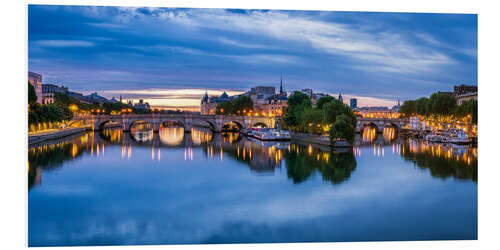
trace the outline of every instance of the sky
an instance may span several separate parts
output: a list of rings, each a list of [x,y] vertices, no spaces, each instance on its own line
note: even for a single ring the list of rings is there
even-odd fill
[[[312,88],[314,92],[327,93],[336,96],[341,92],[346,104],[349,98],[358,98],[358,106],[392,106],[399,100],[415,99],[440,91],[452,91],[453,85],[464,84],[477,85],[477,15],[463,14],[390,13],[310,11],[161,8],[28,5],[28,70],[42,74],[44,84],[48,83],[67,86],[70,90],[87,94],[95,91],[108,98],[122,96],[126,100],[144,99],[154,106],[162,108],[197,108],[204,93],[215,95],[227,91],[230,95],[242,93],[251,87],[261,85],[275,86],[278,90],[281,74],[285,91]]]

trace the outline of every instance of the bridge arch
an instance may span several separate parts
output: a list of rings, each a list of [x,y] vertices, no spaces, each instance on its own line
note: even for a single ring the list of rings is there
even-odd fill
[[[264,128],[270,127],[265,123],[260,121],[258,121],[254,122],[251,126],[251,128],[259,127]]]
[[[392,122],[388,121],[390,122],[386,122],[384,125],[384,129],[386,127],[392,127],[397,128],[395,129],[399,131],[400,129],[400,125],[398,123]]]
[[[197,119],[193,124],[193,126],[204,127],[208,127],[212,132],[217,131],[217,128],[214,122],[209,120],[210,119]]]
[[[240,130],[245,128],[245,126],[243,124],[237,121],[231,120],[227,120],[229,121],[225,121],[222,125],[222,130],[227,129],[227,127],[229,127],[234,124],[236,126],[237,130],[242,131]]]
[[[176,124],[185,128],[186,128],[185,123],[186,122],[184,122],[179,119],[163,119],[165,120],[160,120],[159,123],[159,127],[164,126],[162,127],[167,127],[163,124],[169,123]]]
[[[145,120],[139,119],[136,120],[133,120],[128,123],[126,127],[127,129],[127,131],[131,131],[131,130],[133,126],[138,124],[141,123],[149,124],[151,127],[152,130],[154,126],[153,122]]]
[[[103,130],[105,127],[105,125],[110,123],[111,122],[116,122],[121,123],[118,121],[116,121],[112,119],[108,119],[104,120],[100,120],[97,125],[97,130]]]
[[[380,126],[375,123],[371,121],[366,121],[361,124],[361,128],[362,130],[366,127],[371,127],[375,128],[378,132],[379,128],[379,127]]]

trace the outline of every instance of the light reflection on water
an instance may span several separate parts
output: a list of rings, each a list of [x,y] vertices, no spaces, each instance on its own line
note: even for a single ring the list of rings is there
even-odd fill
[[[366,240],[465,239],[477,238],[477,147],[434,144],[416,140],[404,140],[395,136],[396,132],[387,127],[381,135],[370,129],[357,137],[354,147],[341,152],[318,146],[291,142],[264,142],[247,138],[236,133],[213,134],[209,129],[193,128],[188,134],[179,126],[162,126],[156,134],[147,126],[124,134],[120,129],[108,129],[30,147],[28,151],[29,165],[28,177],[29,191],[29,246],[59,245],[191,243],[333,241]],[[80,233],[96,226],[91,223],[98,223],[100,227],[107,228],[113,226],[113,220],[98,221],[101,215],[107,218],[145,223],[158,229],[158,234],[148,231],[131,231],[123,236],[116,227],[101,237],[102,230]],[[417,219],[407,225],[414,233],[406,232],[397,223],[409,217]],[[60,209],[62,204],[70,207],[57,216],[47,216],[46,212]],[[241,223],[258,231],[233,229],[234,223]],[[373,233],[372,223],[386,232],[383,236]],[[450,207],[460,219],[447,220]],[[195,232],[201,228],[208,234],[200,239]],[[83,190],[102,190],[87,197]],[[365,219],[359,221],[345,221],[357,215]],[[264,217],[265,229],[260,226],[260,216]],[[294,231],[294,237],[279,232]],[[258,234],[263,230],[271,230],[269,235]],[[95,215],[81,212],[99,210]],[[72,196],[65,196],[63,192],[76,193]],[[440,230],[431,226],[439,222]],[[384,218],[383,222],[376,223],[376,218]],[[349,204],[349,210],[338,210]],[[106,199],[109,203],[106,207],[101,200]],[[285,227],[284,222],[297,225]],[[189,206],[176,208],[175,204]],[[417,202],[426,199],[425,205]],[[387,190],[399,190],[395,194]],[[356,227],[348,226],[355,222]]]

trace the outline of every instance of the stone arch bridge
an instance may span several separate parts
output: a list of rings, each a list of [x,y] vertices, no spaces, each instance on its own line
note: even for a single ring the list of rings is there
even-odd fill
[[[128,132],[135,123],[140,122],[144,122],[152,124],[154,132],[159,131],[161,125],[165,122],[175,122],[183,126],[186,132],[189,132],[193,126],[210,128],[213,132],[221,132],[224,125],[231,123],[231,122],[237,125],[241,129],[249,129],[253,127],[260,126],[271,128],[275,128],[277,121],[276,117],[264,117],[242,116],[209,115],[178,114],[127,114],[123,115],[97,115],[77,116],[73,118],[73,122],[82,121],[92,126],[92,130],[102,130],[106,124],[112,122],[120,124],[123,130]]]
[[[371,126],[376,128],[377,132],[378,133],[382,133],[385,126],[392,126],[394,127],[399,131],[404,127],[409,124],[409,123],[408,119],[404,119],[398,118],[400,119],[378,118],[358,118],[357,121],[356,132],[362,132],[363,128],[366,126]]]

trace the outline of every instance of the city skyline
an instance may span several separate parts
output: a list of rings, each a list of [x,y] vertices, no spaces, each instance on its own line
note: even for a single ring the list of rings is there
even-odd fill
[[[358,106],[392,106],[400,99],[414,99],[438,91],[450,91],[452,86],[464,83],[477,85],[477,15],[303,11],[151,8],[29,5],[28,10],[28,54],[29,70],[42,74],[44,83],[63,84],[71,89],[85,93],[98,92],[108,98],[121,96],[125,99],[144,99],[154,106],[171,107],[197,107],[205,91],[215,95],[227,91],[229,95],[245,92],[252,86],[263,85],[278,86],[281,73],[286,92],[308,88],[335,96],[342,93],[347,104],[350,98],[358,98]]]

